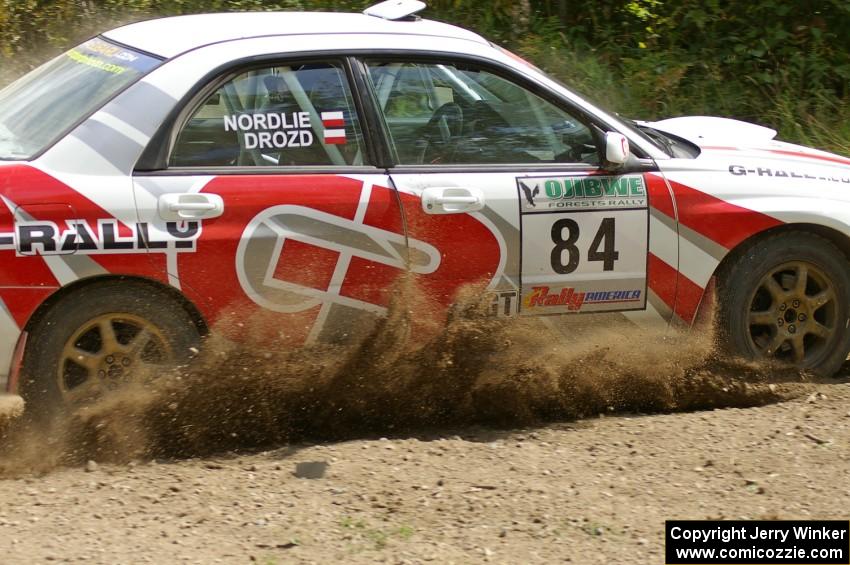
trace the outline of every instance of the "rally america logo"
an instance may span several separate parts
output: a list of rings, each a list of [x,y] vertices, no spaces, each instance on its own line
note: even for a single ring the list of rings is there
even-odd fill
[[[579,291],[571,287],[563,288],[558,291],[552,292],[549,286],[532,286],[532,292],[523,299],[523,306],[527,309],[533,309],[539,307],[566,307],[569,312],[580,311],[585,306],[600,304],[619,304],[640,302],[643,291],[639,290],[593,291]]]

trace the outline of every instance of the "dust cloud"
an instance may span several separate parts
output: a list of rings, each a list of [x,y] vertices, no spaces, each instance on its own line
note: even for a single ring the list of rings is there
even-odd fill
[[[489,305],[478,288],[467,288],[444,318],[431,314],[439,310],[419,293],[414,279],[402,280],[387,317],[381,320],[353,346],[319,345],[288,349],[251,342],[236,344],[213,332],[199,357],[190,365],[131,384],[91,404],[70,411],[46,425],[25,418],[8,428],[0,446],[0,473],[8,475],[46,471],[91,460],[116,463],[157,458],[201,457],[220,452],[278,446],[288,442],[339,440],[366,436],[420,433],[436,429],[477,424],[505,428],[592,417],[602,414],[663,412],[763,405],[793,396],[806,377],[792,370],[721,359],[713,354],[711,336],[680,336],[642,331],[615,316],[599,324],[597,317],[570,316],[553,323],[536,319],[497,319],[489,316]],[[264,325],[280,322],[260,318],[251,321],[245,335],[265,334]]]

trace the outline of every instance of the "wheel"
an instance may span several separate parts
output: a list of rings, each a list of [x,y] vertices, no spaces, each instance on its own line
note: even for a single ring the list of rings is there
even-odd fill
[[[810,370],[824,376],[832,376],[845,360],[850,349],[850,332],[848,328],[848,308],[850,298],[850,263],[837,247],[822,237],[807,232],[786,232],[757,242],[733,262],[718,281],[718,318],[720,343],[731,353],[750,359],[764,358],[777,360]]]
[[[175,364],[188,360],[199,344],[200,336],[196,325],[183,307],[165,294],[143,284],[123,281],[112,281],[86,287],[64,297],[32,328],[23,364],[21,392],[27,404],[27,411],[39,415],[52,415],[65,408],[85,403],[127,382],[145,366]]]

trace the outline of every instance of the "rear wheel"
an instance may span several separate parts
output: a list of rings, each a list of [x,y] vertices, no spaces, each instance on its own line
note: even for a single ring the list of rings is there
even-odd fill
[[[826,376],[834,374],[845,360],[850,349],[850,332],[847,327],[850,301],[850,264],[842,253],[829,241],[819,236],[803,232],[786,232],[757,242],[733,262],[721,277],[719,288],[719,326],[721,343],[732,353],[748,358],[768,358],[795,365]]]
[[[33,326],[24,361],[21,392],[27,403],[28,412],[51,415],[66,407],[79,405],[97,398],[153,368],[176,364],[188,360],[199,343],[200,338],[196,325],[181,304],[166,294],[143,284],[112,281],[83,288],[61,299]]]

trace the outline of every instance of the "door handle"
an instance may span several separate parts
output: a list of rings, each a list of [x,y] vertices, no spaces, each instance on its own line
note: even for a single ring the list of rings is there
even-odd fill
[[[422,206],[424,211],[429,214],[439,215],[457,213],[467,213],[483,209],[485,205],[484,196],[482,190],[456,187],[429,187],[422,192]]]
[[[216,205],[212,203],[178,203],[169,205],[169,210],[173,212],[188,211],[210,211],[216,209]]]
[[[160,217],[167,221],[178,221],[216,218],[222,215],[224,211],[224,204],[221,196],[214,194],[186,193],[176,193],[159,196],[158,209]]]
[[[473,196],[443,196],[435,198],[434,202],[438,204],[474,204],[478,203],[479,199]]]

